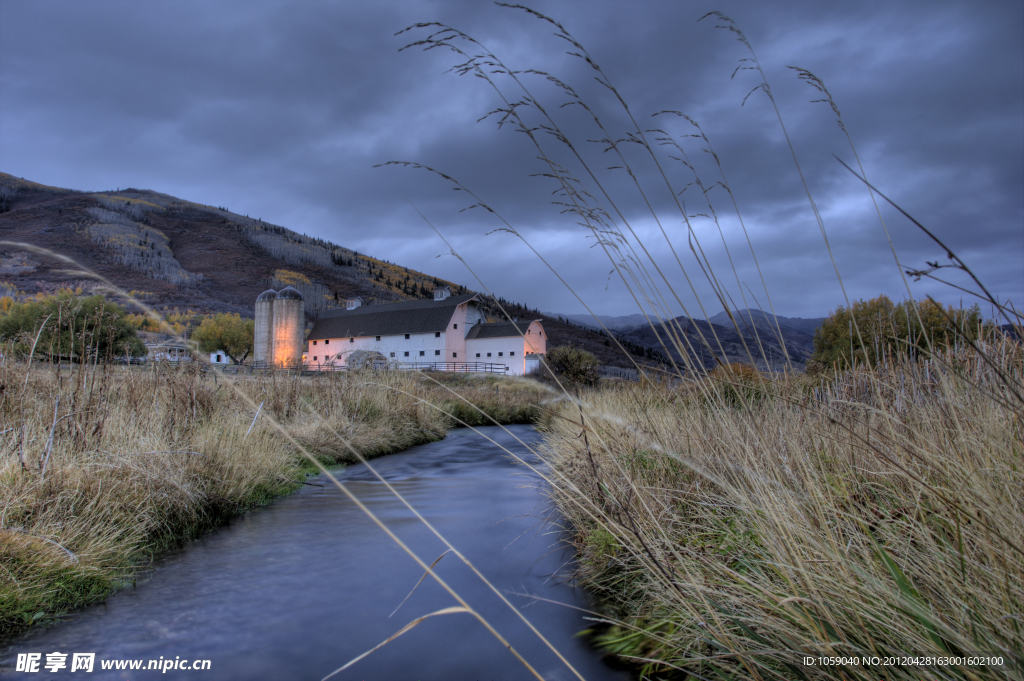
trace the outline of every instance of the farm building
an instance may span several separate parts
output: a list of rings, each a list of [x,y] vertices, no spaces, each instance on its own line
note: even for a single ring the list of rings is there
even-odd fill
[[[255,306],[255,321],[254,360],[257,365],[266,366],[291,367],[297,366],[301,361],[305,320],[304,301],[299,291],[289,286],[279,291],[267,290],[257,298]]]
[[[151,340],[147,340],[145,344],[147,351],[147,360],[151,362],[168,361],[172,362],[191,361],[193,357],[187,343],[180,341],[174,336],[167,334],[151,334]]]
[[[527,372],[527,355],[546,353],[546,336],[540,321],[486,323],[479,307],[476,293],[452,296],[449,287],[435,290],[434,299],[366,306],[358,299],[348,302],[346,309],[332,310],[322,314],[306,338],[303,363],[309,367],[330,368],[346,365],[356,351],[362,356],[371,353],[390,363],[411,368],[418,367],[460,371],[479,370],[481,365],[501,365],[508,374],[521,375]]]

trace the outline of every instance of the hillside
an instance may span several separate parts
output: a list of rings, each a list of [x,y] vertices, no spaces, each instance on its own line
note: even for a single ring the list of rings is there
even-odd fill
[[[605,328],[613,331],[624,330],[643,325],[647,325],[647,318],[639,313],[621,316],[597,315],[597,322],[593,316],[588,314],[567,314],[546,312],[545,315],[555,318],[564,319],[569,322],[589,328],[600,329],[602,323]]]
[[[752,325],[760,331],[762,330],[771,334],[775,334],[776,322],[783,331],[789,330],[809,336],[813,339],[814,334],[826,318],[792,318],[781,316],[774,316],[761,310],[753,309],[745,309],[733,312],[733,317],[742,330],[749,330]],[[725,310],[707,319],[712,323],[728,327],[733,327],[733,322]]]
[[[719,360],[749,364],[752,356],[759,369],[783,370],[789,364],[797,370],[803,370],[813,351],[813,335],[783,325],[780,316],[781,344],[777,332],[772,330],[765,318],[758,319],[755,310],[753,315],[746,315],[747,324],[739,323],[740,334],[724,313],[726,324],[683,317],[678,317],[663,324],[639,327],[617,334],[622,339],[641,346],[666,351],[682,369],[685,363],[674,339],[684,348],[694,364],[710,369],[715,367]]]
[[[128,291],[134,291],[156,308],[186,307],[201,311],[232,311],[251,316],[255,296],[272,286],[294,285],[305,295],[311,316],[350,297],[360,296],[369,303],[430,296],[435,284],[448,284],[457,292],[464,287],[259,220],[148,190],[129,189],[113,192],[79,192],[48,187],[0,173],[0,189],[7,197],[0,205],[0,238],[33,244],[65,255]],[[7,248],[0,252],[0,278],[26,293],[49,292],[63,286],[91,288],[97,283],[66,272],[68,266],[47,258]]]
[[[303,293],[310,322],[323,311],[359,295],[368,304],[431,297],[435,285],[450,285],[454,293],[470,291],[466,287],[279,226],[220,208],[199,204],[150,190],[129,189],[104,192],[85,192],[51,187],[0,173],[0,240],[26,243],[63,254],[160,311],[191,310],[197,313],[232,312],[252,318],[255,298],[265,289],[292,285]],[[102,289],[101,282],[73,272],[66,263],[22,249],[0,246],[0,294],[18,296],[57,292],[60,288]],[[558,320],[513,302],[482,299],[484,306],[495,319],[502,318],[499,301],[513,317],[542,319],[552,347],[569,343],[594,352],[605,365],[633,366],[603,334]]]

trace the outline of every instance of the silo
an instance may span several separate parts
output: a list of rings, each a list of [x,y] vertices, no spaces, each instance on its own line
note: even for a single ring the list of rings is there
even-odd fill
[[[305,319],[304,314],[304,302],[300,292],[289,286],[277,293],[277,297],[273,302],[273,363],[277,366],[293,367],[301,363],[304,338]]]
[[[277,296],[277,292],[271,289],[259,295],[255,304],[255,315],[254,362],[266,365],[273,364],[272,354],[274,346],[274,313],[273,306]]]

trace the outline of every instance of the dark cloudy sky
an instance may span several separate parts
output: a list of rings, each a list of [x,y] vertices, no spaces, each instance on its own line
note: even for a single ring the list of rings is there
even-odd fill
[[[107,2],[0,0],[0,170],[47,184],[86,190],[147,188],[249,214],[362,252],[481,288],[443,244],[412,206],[426,215],[493,292],[548,311],[579,312],[583,307],[521,239],[502,231],[497,217],[482,210],[459,211],[474,200],[426,171],[374,165],[393,160],[424,163],[456,177],[520,232],[595,311],[610,315],[636,312],[632,296],[580,217],[561,213],[554,180],[530,175],[550,171],[525,133],[477,119],[501,104],[496,92],[482,79],[445,72],[460,59],[444,49],[398,51],[427,32],[393,33],[415,22],[441,21],[472,35],[511,68],[545,70],[573,86],[615,138],[634,130],[620,105],[548,25],[523,13],[482,2]],[[866,188],[832,157],[856,161],[831,109],[786,66],[804,66],[826,82],[842,114],[870,180],[948,243],[996,294],[1024,304],[1024,2],[997,2],[617,1],[537,2],[531,6],[560,20],[587,49],[629,106],[640,128],[662,127],[678,139],[704,185],[722,231],[707,217],[692,217],[688,228],[657,168],[638,144],[620,144],[637,183],[603,145],[587,142],[602,136],[582,107],[557,108],[567,98],[538,75],[522,75],[523,82],[579,150],[601,187],[554,137],[538,133],[545,154],[569,171],[613,218],[606,229],[637,234],[662,274],[629,236],[647,275],[631,265],[636,278],[653,277],[674,312],[702,316],[694,289],[712,315],[721,309],[690,249],[689,229],[720,282],[739,305],[769,303],[729,195],[714,184],[723,178],[684,120],[656,111],[677,109],[700,123],[721,161],[777,312],[791,316],[822,316],[844,301],[833,264],[771,102],[761,91],[743,99],[761,80],[754,70],[733,71],[749,53],[734,35],[698,18],[712,10],[724,11],[745,32],[762,64],[851,298],[908,295]],[[944,252],[885,205],[881,208],[901,264],[921,268]],[[662,154],[665,174],[690,215],[712,214],[689,168]],[[924,281],[910,284],[913,294],[957,303],[960,292]],[[512,102],[525,95],[500,74],[494,81]],[[530,126],[543,123],[536,111],[523,110]]]

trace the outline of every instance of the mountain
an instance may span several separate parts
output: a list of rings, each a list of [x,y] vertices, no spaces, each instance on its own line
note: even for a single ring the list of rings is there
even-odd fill
[[[751,323],[759,329],[774,333],[776,319],[779,326],[813,337],[818,327],[824,322],[826,318],[790,318],[778,315],[774,316],[761,310],[745,309],[731,313],[742,330],[748,327]],[[716,315],[708,319],[709,322],[733,328],[733,322],[724,310]]]
[[[617,316],[597,315],[597,319],[608,329],[613,330],[627,329],[640,325],[647,325],[647,319],[641,314],[630,314],[632,315]],[[555,318],[562,319],[594,329],[602,328],[591,314],[567,314],[546,312],[542,314]]]
[[[780,324],[781,340],[777,331],[771,331],[766,318],[759,319],[755,312],[746,316],[745,323],[739,323],[740,334],[724,313],[706,321],[683,316],[652,326],[641,326],[616,334],[622,340],[669,355],[681,369],[685,366],[682,349],[693,363],[708,369],[714,368],[719,361],[750,364],[752,358],[759,369],[783,370],[788,364],[801,371],[813,352],[813,335]],[[712,320],[725,316],[726,325]]]
[[[81,192],[50,187],[0,174],[0,235],[4,240],[28,243],[66,256],[156,307],[252,314],[253,301],[263,290],[291,285],[303,292],[311,316],[357,295],[370,303],[432,296],[434,285],[449,285],[457,294],[463,287],[256,219],[148,190],[129,189],[113,192]],[[92,289],[97,281],[69,271],[69,265],[27,250],[0,248],[0,275],[8,285],[26,293],[51,292],[61,287]]]
[[[758,310],[747,309],[733,312],[736,325],[724,310],[707,321],[681,316],[661,324],[655,321],[653,331],[650,323],[640,314],[621,316],[597,316],[633,355],[668,361],[668,356],[681,367],[685,364],[673,338],[678,336],[680,345],[687,346],[680,333],[688,335],[690,339],[688,354],[699,365],[709,369],[717,365],[716,356],[728,362],[750,363],[752,356],[759,369],[782,370],[787,364],[787,354],[790,363],[795,369],[802,370],[813,351],[813,335],[825,318],[801,318],[773,317]],[[545,313],[561,320],[591,328],[600,328],[593,316]],[[773,319],[779,320],[777,330]]]
[[[92,193],[52,187],[0,173],[0,240],[24,243],[63,255],[160,311],[231,312],[252,318],[256,297],[265,289],[295,286],[304,296],[309,324],[323,311],[359,295],[366,304],[432,297],[434,286],[449,285],[456,294],[471,291],[466,287],[248,216],[141,188]],[[104,284],[72,265],[28,248],[0,245],[0,296],[26,297],[39,293],[53,293],[62,288],[104,291]],[[551,347],[570,344],[592,351],[603,364],[626,367],[633,365],[603,334],[544,314],[514,302],[480,296],[487,315],[502,320],[499,304],[518,319],[542,319]],[[641,347],[633,353],[638,362],[645,355]]]

